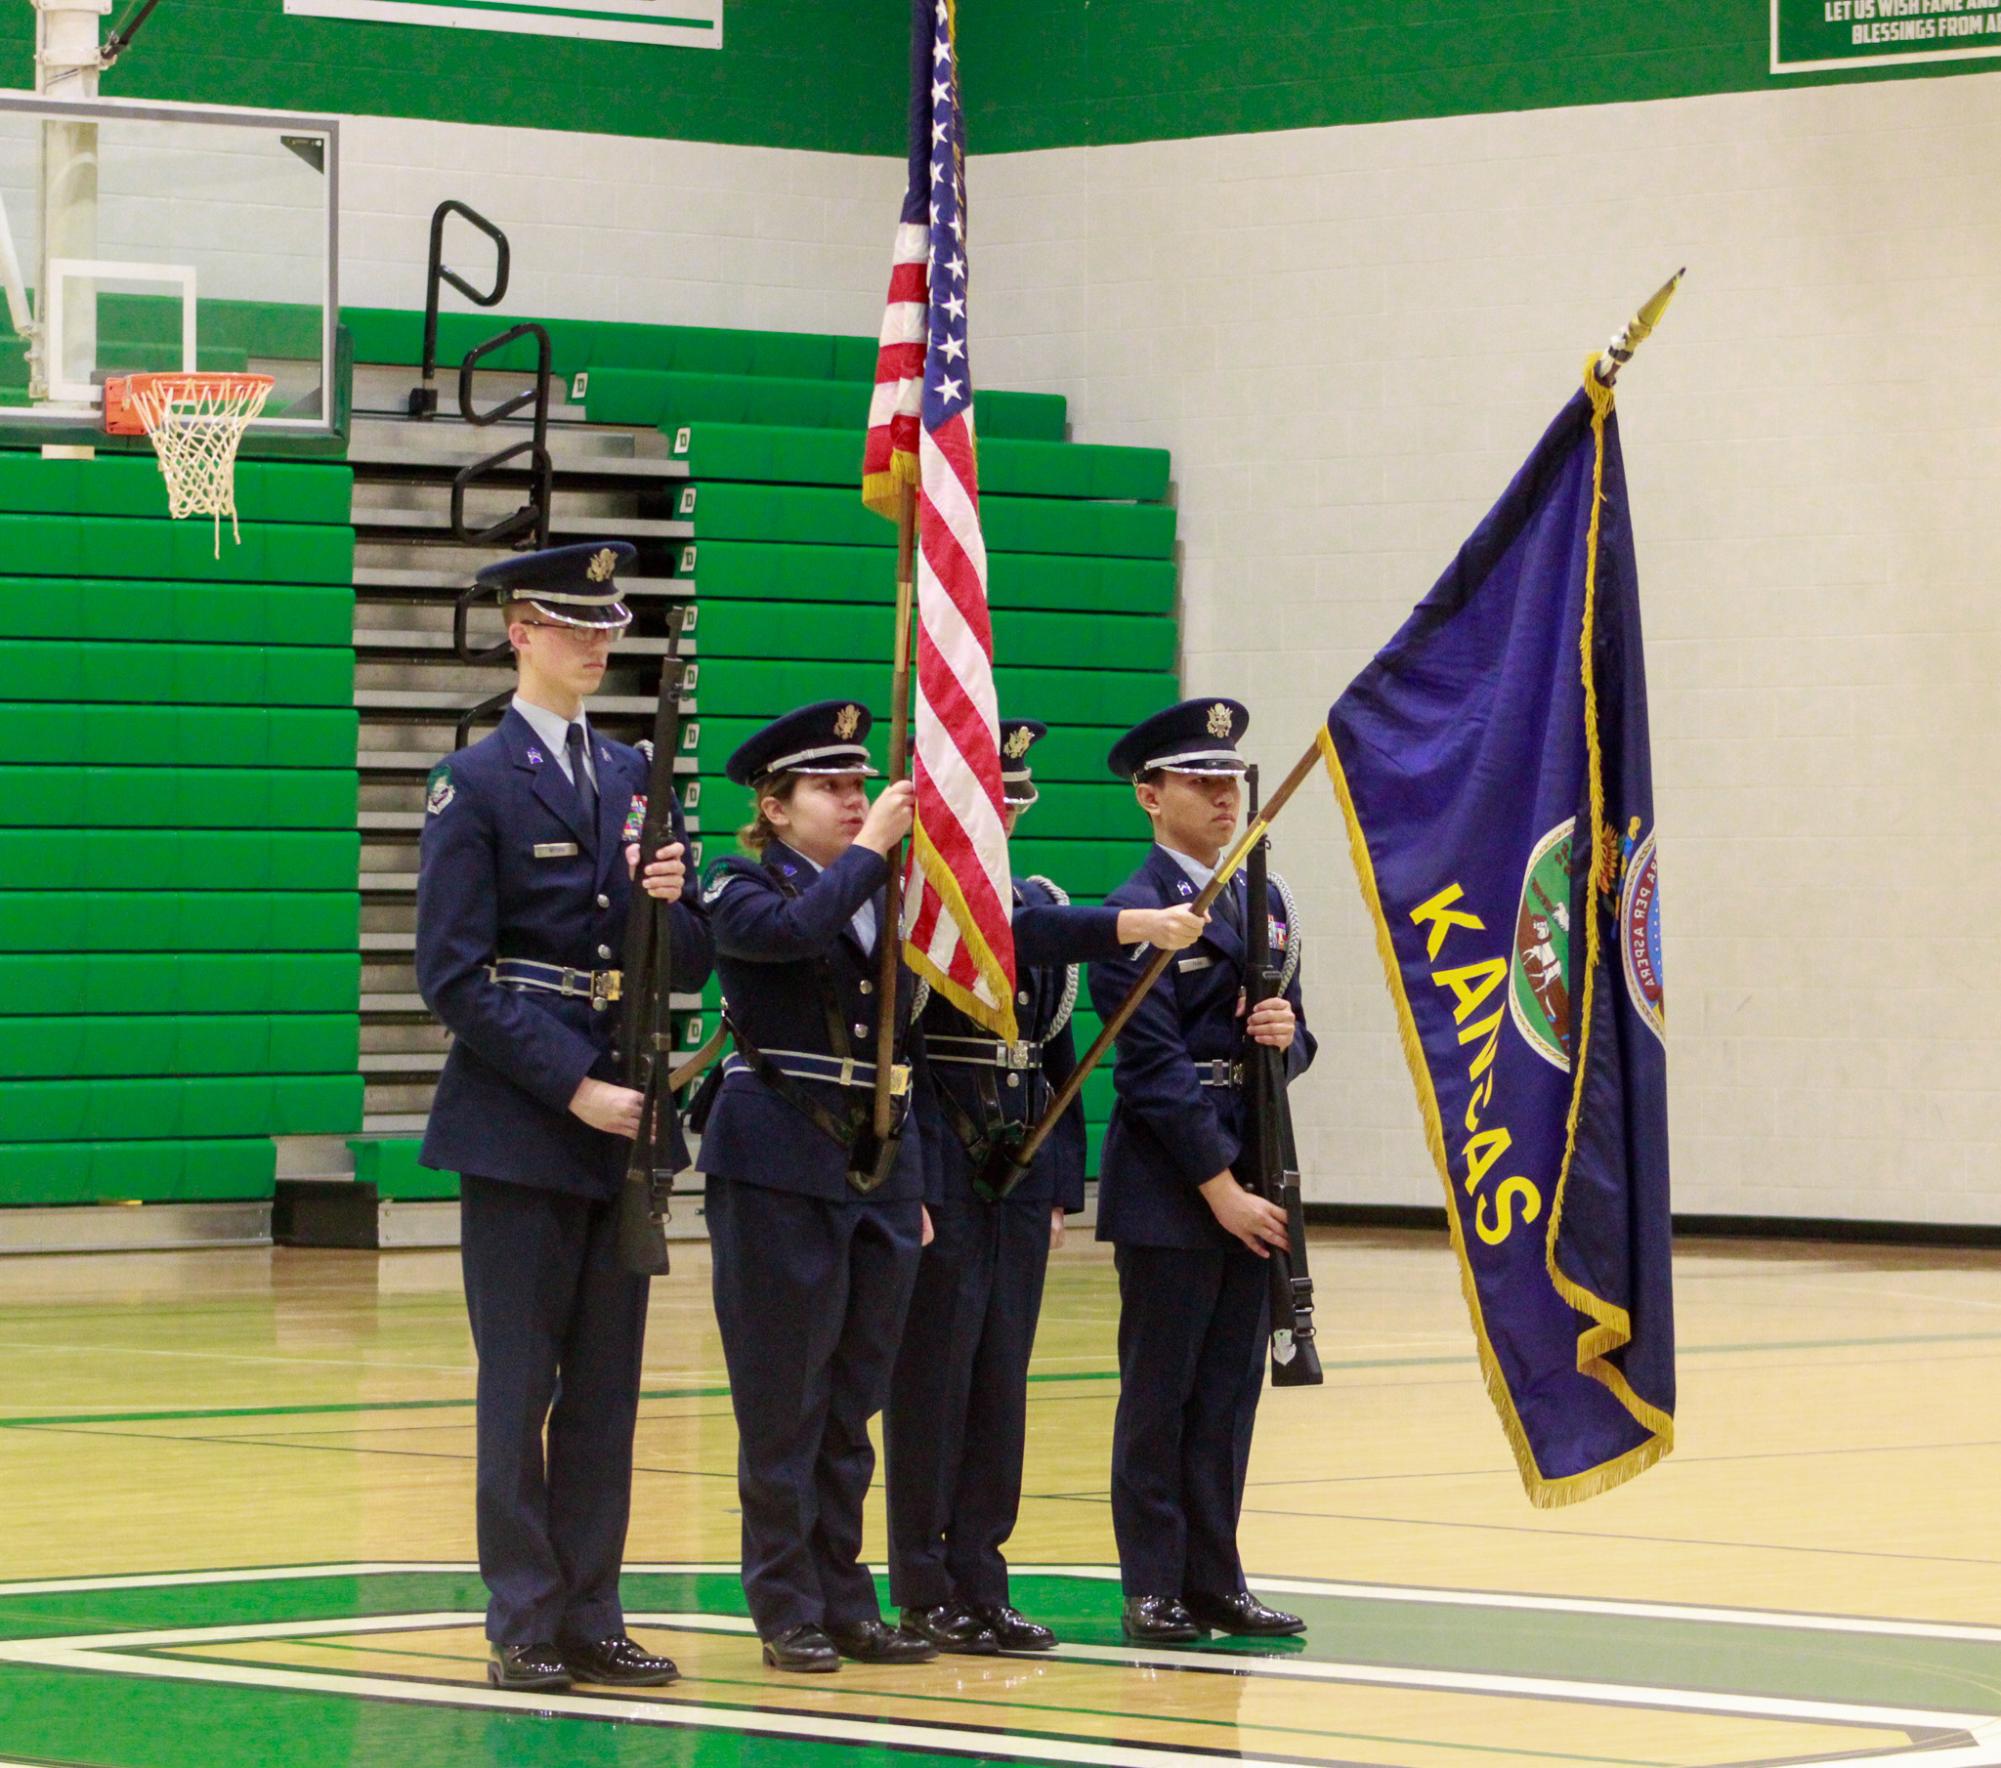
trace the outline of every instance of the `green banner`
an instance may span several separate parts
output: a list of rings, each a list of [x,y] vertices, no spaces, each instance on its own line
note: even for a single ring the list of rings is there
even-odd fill
[[[1772,71],[1777,74],[2001,56],[2001,7],[1992,0],[1771,0]]]

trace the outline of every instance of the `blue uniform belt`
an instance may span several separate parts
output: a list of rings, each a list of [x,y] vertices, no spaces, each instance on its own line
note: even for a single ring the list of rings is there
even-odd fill
[[[832,1057],[823,1053],[773,1049],[759,1051],[766,1063],[779,1073],[791,1079],[871,1089],[875,1085],[876,1064],[871,1061]],[[899,1063],[891,1066],[891,1096],[900,1097],[909,1091],[910,1073],[908,1065]],[[724,1059],[723,1074],[756,1074],[756,1069],[740,1055],[733,1053]]]
[[[499,985],[517,990],[549,992],[565,997],[587,999],[599,1008],[622,999],[622,970],[595,971],[572,969],[559,965],[523,959],[500,958],[486,968],[490,979]]]
[[[1010,1044],[1002,1040],[926,1033],[926,1048],[929,1058],[937,1062],[1014,1071],[1036,1070],[1042,1066],[1043,1046],[1038,1040]]]
[[[1199,1083],[1202,1087],[1232,1088],[1242,1086],[1245,1077],[1243,1062],[1229,1059],[1215,1059],[1194,1064]]]

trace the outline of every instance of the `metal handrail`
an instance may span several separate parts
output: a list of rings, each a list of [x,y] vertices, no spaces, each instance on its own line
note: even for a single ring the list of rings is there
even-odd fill
[[[421,364],[421,384],[409,393],[409,415],[426,420],[437,412],[436,367],[441,282],[447,282],[478,307],[493,308],[506,296],[511,260],[510,245],[502,229],[456,198],[439,203],[431,219],[427,281],[427,293]],[[497,257],[492,289],[483,293],[442,262],[443,231],[447,218],[456,212],[495,243]]]
[[[546,327],[527,321],[485,341],[467,354],[459,370],[459,414],[470,426],[486,427],[534,406],[532,436],[460,469],[452,481],[450,519],[454,539],[471,546],[540,549],[548,547],[553,496],[553,461],[546,443],[553,372],[553,344]],[[537,341],[537,371],[534,385],[481,413],[474,405],[474,375],[479,361],[529,335]],[[474,530],[464,516],[467,492],[481,479],[526,455],[531,478],[530,500],[488,527]],[[507,642],[479,651],[471,647],[468,634],[468,611],[481,592],[476,582],[460,592],[454,611],[454,648],[461,661],[477,664],[494,663],[509,654]]]

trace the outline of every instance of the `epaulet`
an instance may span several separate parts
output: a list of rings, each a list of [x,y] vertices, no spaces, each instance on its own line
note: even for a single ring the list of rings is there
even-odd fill
[[[1058,906],[1070,906],[1072,899],[1066,891],[1046,876],[1038,874],[1029,874],[1028,881],[1042,886]]]

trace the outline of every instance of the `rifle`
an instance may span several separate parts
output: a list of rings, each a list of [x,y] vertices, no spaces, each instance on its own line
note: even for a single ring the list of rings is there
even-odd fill
[[[1175,954],[1158,949],[1052,1099],[1032,1131],[994,1146],[976,1184],[1002,1197],[1026,1176],[1039,1150],[1081,1092],[1083,1086],[1147,994],[1165,973]],[[1188,906],[1199,915],[1205,915],[1248,855],[1308,775],[1320,766],[1320,751],[1317,737],[1289,772],[1260,817],[1253,814],[1245,831],[1226,853],[1209,883]]]
[[[1246,1123],[1243,1150],[1235,1171],[1247,1189],[1285,1211],[1290,1253],[1272,1248],[1267,1263],[1271,1300],[1272,1383],[1275,1387],[1321,1385],[1323,1377],[1315,1341],[1313,1286],[1307,1263],[1306,1231],[1294,1134],[1287,1093],[1287,1052],[1245,1037],[1243,1055]],[[1268,837],[1259,837],[1246,856],[1246,1013],[1282,992],[1283,978],[1270,953]],[[1258,822],[1258,769],[1247,769],[1250,823]]]
[[[671,1062],[674,1051],[669,1013],[672,971],[671,907],[644,891],[642,880],[646,864],[672,837],[674,770],[679,743],[680,711],[685,665],[679,654],[687,609],[676,605],[669,613],[669,643],[656,712],[645,813],[639,838],[640,860],[631,891],[623,953],[622,1032],[626,1084],[643,1095],[640,1123],[620,1193],[616,1237],[620,1266],[636,1275],[665,1275],[670,1263],[663,1223],[669,1213],[672,1181],[674,1102]]]

